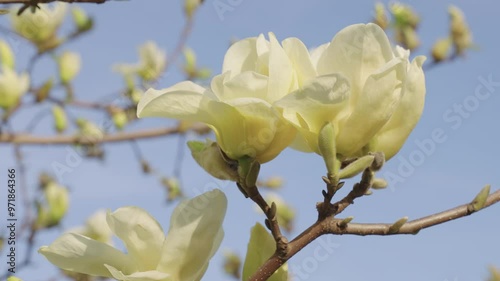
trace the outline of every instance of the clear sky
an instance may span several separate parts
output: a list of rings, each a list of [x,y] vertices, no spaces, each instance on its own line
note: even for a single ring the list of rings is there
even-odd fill
[[[355,222],[392,222],[404,216],[414,219],[471,201],[484,185],[492,183],[492,191],[500,188],[498,167],[500,135],[498,122],[500,115],[500,85],[494,83],[487,91],[491,94],[483,100],[474,99],[476,88],[485,80],[500,81],[500,44],[497,19],[500,3],[493,0],[477,1],[408,1],[422,16],[420,31],[423,44],[416,54],[426,54],[435,40],[448,32],[447,7],[452,3],[463,9],[480,49],[468,53],[466,58],[434,68],[426,73],[427,93],[425,109],[420,122],[399,154],[385,165],[380,175],[401,175],[401,181],[393,183],[389,188],[360,199],[342,215],[355,217]],[[339,236],[322,237],[292,259],[289,266],[296,271],[295,280],[434,280],[439,281],[486,280],[488,265],[500,266],[500,206],[494,206],[472,216],[422,231],[416,236],[373,237]],[[200,64],[220,73],[223,57],[231,39],[248,37],[271,31],[280,39],[299,37],[309,48],[330,41],[334,34],[347,25],[370,21],[374,1],[321,1],[207,0],[198,13],[188,45],[196,51]],[[83,68],[74,85],[79,99],[92,101],[113,93],[122,87],[122,79],[110,69],[114,63],[137,61],[137,46],[148,40],[154,40],[169,53],[173,50],[183,23],[180,1],[132,0],[116,1],[101,5],[81,5],[95,18],[96,28],[89,34],[65,47],[82,53]],[[127,144],[107,145],[106,161],[85,160],[62,179],[71,190],[71,207],[62,227],[67,228],[78,225],[99,208],[115,209],[125,205],[135,205],[143,207],[156,217],[166,229],[172,205],[165,205],[165,193],[155,177],[143,175],[135,158]],[[252,202],[244,199],[233,184],[213,180],[187,155],[183,164],[183,181],[185,192],[191,196],[218,185],[229,197],[228,213],[224,224],[226,235],[220,250],[213,260],[203,280],[226,280],[221,270],[223,249],[231,248],[244,256],[250,228],[257,222],[263,222],[263,216],[257,213]],[[295,231],[287,236],[292,239],[316,219],[315,203],[320,200],[324,170],[322,159],[317,155],[301,153],[288,149],[275,160],[262,166],[262,177],[280,175],[286,179],[286,186],[280,193],[298,212]],[[42,171],[52,172],[52,163],[65,161],[70,146],[48,146],[23,149],[29,169],[27,184],[31,190],[35,189],[37,175]],[[174,137],[140,141],[141,148],[152,166],[167,175],[172,172],[177,141]],[[34,253],[33,265],[18,274],[26,281],[45,281],[58,272],[42,257]],[[5,182],[6,169],[15,165],[11,146],[0,145],[0,182]],[[34,67],[38,83],[56,70],[47,58]],[[20,66],[24,67],[34,50],[20,40],[15,50]],[[177,62],[159,82],[159,87],[166,87],[181,80]],[[173,123],[163,118],[136,123],[129,130],[153,127]],[[36,237],[36,248],[49,243],[57,237],[57,231],[51,229]],[[444,140],[427,151],[420,144],[431,138],[435,130],[441,131]],[[21,114],[12,122],[22,129],[39,108]],[[50,134],[51,120],[47,117],[35,132],[41,134]],[[233,8],[220,16],[214,7],[221,2]],[[329,253],[326,258],[314,258],[318,247]],[[104,121],[103,115],[91,114],[96,122]],[[461,105],[466,109],[461,116],[455,109]],[[5,188],[0,188],[1,198],[5,198]],[[6,19],[0,19],[0,24],[8,26]],[[24,258],[22,247],[17,256]],[[352,183],[348,181],[344,193]]]

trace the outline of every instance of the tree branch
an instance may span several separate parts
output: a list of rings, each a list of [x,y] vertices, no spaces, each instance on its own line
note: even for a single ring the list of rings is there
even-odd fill
[[[389,232],[389,228],[394,224],[365,224],[349,223],[343,227],[339,224],[344,220],[331,217],[329,217],[321,221],[316,222],[288,244],[288,251],[286,255],[281,257],[276,254],[269,258],[249,280],[252,281],[262,281],[266,280],[283,264],[311,242],[322,235],[329,234],[343,235],[344,234],[359,235],[363,236],[368,235],[384,235],[407,234],[416,234],[421,230],[453,220],[464,217],[476,212],[473,205],[474,201],[446,211],[441,212],[405,223],[398,230]],[[498,190],[488,196],[484,205],[480,210],[500,202],[500,190]]]
[[[120,142],[141,139],[152,138],[183,133],[187,130],[178,126],[173,128],[164,128],[154,129],[132,132],[125,132],[107,135],[100,139],[92,138],[88,139],[77,136],[37,136],[26,134],[16,134],[6,133],[0,134],[0,143],[11,143],[19,145],[55,145],[78,144],[86,145],[106,143]],[[202,124],[196,124],[187,129],[201,133],[207,132],[208,128]]]
[[[89,3],[102,4],[106,2],[108,2],[111,0],[35,0],[37,1],[29,0],[0,0],[0,4],[30,4],[34,2],[38,4],[43,3],[48,3],[55,2],[60,1],[58,2],[75,3]]]

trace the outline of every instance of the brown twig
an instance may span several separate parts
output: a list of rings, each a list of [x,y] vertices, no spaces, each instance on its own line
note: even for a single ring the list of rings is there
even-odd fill
[[[345,234],[367,236],[365,235],[379,235],[416,234],[421,230],[427,228],[470,215],[476,211],[472,202],[452,209],[414,220],[404,223],[400,228],[395,231],[388,231],[393,224],[365,224],[349,223],[345,226],[341,226],[342,219],[331,217],[316,222],[310,227],[288,244],[288,251],[286,256],[280,256],[276,254],[269,258],[253,276],[248,280],[253,281],[262,281],[266,280],[282,265],[299,251],[320,236],[326,234],[343,235]],[[483,207],[481,210],[494,204],[500,202],[500,189],[489,195]]]
[[[18,134],[6,133],[0,134],[0,143],[12,143],[18,145],[56,145],[77,144],[88,145],[92,144],[109,143],[120,142],[141,139],[153,138],[176,134],[184,133],[186,129],[177,127],[171,128],[161,128],[132,132],[123,132],[114,134],[106,135],[102,138],[98,139],[93,138],[89,139],[82,138],[78,136],[38,136],[26,134]],[[206,125],[200,124],[195,124],[189,129],[198,132],[205,132],[207,128]]]

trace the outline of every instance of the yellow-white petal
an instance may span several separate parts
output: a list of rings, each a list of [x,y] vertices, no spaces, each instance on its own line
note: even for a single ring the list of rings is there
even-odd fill
[[[358,94],[362,89],[364,82],[369,76],[376,72],[394,57],[391,45],[385,32],[376,24],[355,24],[347,27],[337,33],[319,60],[317,70],[320,75],[335,73],[340,73],[350,81],[352,90],[354,96]]]
[[[122,281],[174,281],[168,273],[161,272],[156,270],[140,272],[135,272],[131,274],[125,274],[121,271],[117,269],[112,266],[106,264],[105,266],[109,271],[114,279]]]
[[[201,272],[202,275],[210,259],[220,244],[222,237],[222,224],[225,214],[227,206],[227,200],[224,194],[219,190],[213,190],[181,203],[174,211],[171,218],[169,231],[162,250],[163,252],[161,261],[157,269],[159,271],[171,274],[173,280],[198,280]]]
[[[425,77],[422,69],[422,65],[426,57],[419,56],[414,59],[409,68],[403,88],[402,98],[395,112],[387,123],[374,138],[374,146],[369,149],[375,151],[383,151],[387,160],[394,156],[401,148],[420,118],[424,107],[426,89],[425,86]]]
[[[222,73],[229,71],[233,73],[239,73],[254,70],[255,64],[257,57],[257,53],[256,46],[257,38],[248,38],[239,41],[231,45],[225,55],[223,64],[222,69]]]
[[[118,250],[104,243],[96,241],[82,235],[70,233],[65,233],[48,246],[42,246],[38,252],[46,257],[54,265],[62,269],[95,276],[112,277],[112,276],[104,264],[110,265],[128,274],[135,272],[137,268],[134,262],[130,257]]]
[[[149,89],[140,100],[137,109],[137,116],[141,118],[144,117],[158,117],[177,118],[185,120],[198,121],[202,121],[209,118],[206,113],[199,110],[203,101],[205,89],[198,85],[189,81],[185,81],[174,85],[175,86],[160,90]]]
[[[351,156],[357,151],[367,144],[371,139],[388,121],[396,109],[401,97],[402,84],[406,71],[407,64],[399,58],[395,58],[381,69],[375,72],[368,77],[360,95],[356,98],[352,96],[350,102],[352,108],[349,116],[340,123],[339,130],[339,134],[337,138],[337,153],[341,154],[347,157]]]
[[[312,151],[319,152],[317,145],[317,137],[320,130],[326,122],[332,121],[338,118],[340,114],[345,111],[350,93],[349,83],[343,76],[336,74],[331,74],[318,77],[313,80],[303,88],[288,95],[273,105],[282,113],[284,118],[296,127]]]
[[[299,39],[295,38],[287,38],[282,42],[283,48],[288,56],[291,62],[296,73],[296,77],[298,85],[296,86],[301,87],[305,85],[305,84],[316,77],[317,75],[316,71],[310,57],[309,52],[304,44]]]
[[[289,59],[287,55],[273,33],[269,33],[270,44],[269,57],[269,65],[268,63],[269,71],[268,98],[266,100],[270,102],[273,102],[281,98],[290,92],[290,86],[293,80],[293,69],[292,64]]]
[[[125,244],[128,253],[137,265],[139,271],[155,270],[161,257],[161,248],[165,239],[164,231],[155,219],[143,209],[136,207],[123,207],[112,213],[108,213],[107,217],[107,221],[110,228]]]

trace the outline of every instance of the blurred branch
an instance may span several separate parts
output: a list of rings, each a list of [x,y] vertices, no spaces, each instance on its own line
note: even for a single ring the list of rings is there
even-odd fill
[[[181,134],[185,132],[186,128],[175,127],[171,128],[161,128],[132,132],[125,132],[107,135],[100,139],[88,139],[77,136],[38,136],[27,134],[20,134],[6,133],[0,134],[0,143],[13,143],[17,145],[53,145],[76,144],[88,145],[92,144],[107,143],[120,142],[141,139],[152,138],[176,134]],[[190,127],[189,130],[202,133],[207,131],[206,125],[201,124],[197,124]]]
[[[34,5],[42,3],[60,2],[73,3],[91,3],[100,4],[111,1],[109,0],[0,0],[0,4],[25,4]]]
[[[470,203],[462,205],[452,209],[421,218],[404,223],[397,229],[393,229],[394,223],[367,224],[349,223],[343,226],[341,223],[343,219],[334,218],[333,216],[317,221],[288,244],[288,251],[285,256],[281,256],[277,253],[270,257],[249,280],[252,281],[263,281],[268,279],[279,267],[314,240],[325,234],[343,235],[346,234],[366,236],[367,235],[384,235],[409,234],[416,234],[421,230],[427,228],[470,215],[478,211],[500,202],[500,189],[491,194],[490,193],[481,209],[476,209],[474,200]]]

